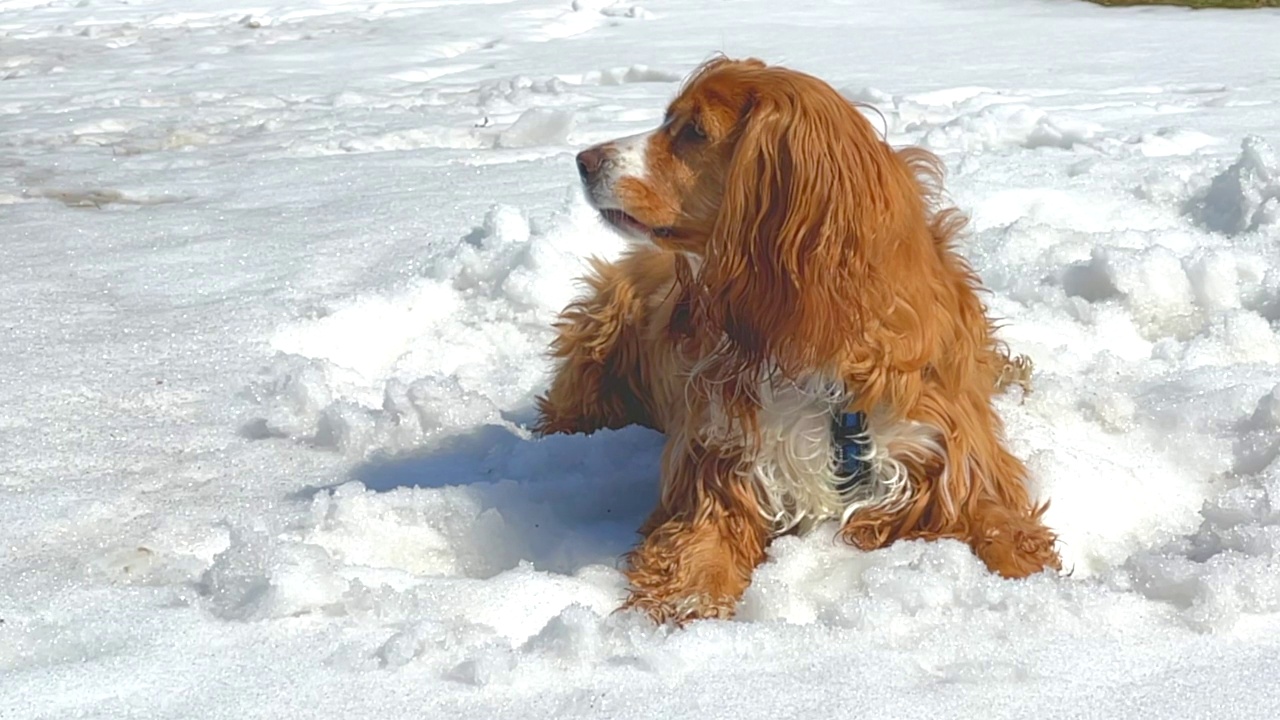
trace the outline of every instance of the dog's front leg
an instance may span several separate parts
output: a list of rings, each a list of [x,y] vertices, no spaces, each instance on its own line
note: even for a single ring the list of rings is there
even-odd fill
[[[640,367],[641,354],[639,325],[643,302],[617,266],[597,262],[596,274],[587,278],[593,292],[589,296],[570,305],[560,316],[551,351],[557,362],[555,373],[547,392],[536,400],[538,415],[534,430],[541,435],[560,433],[590,433],[603,428],[619,428],[634,424],[653,426],[653,420],[642,398],[644,385]]]
[[[740,475],[741,450],[723,451],[698,445],[690,449],[677,438],[669,442],[665,455],[662,501],[641,530],[644,539],[628,556],[631,593],[624,606],[646,612],[657,623],[673,620],[680,624],[699,618],[731,618],[756,566],[763,561],[770,532],[749,479]]]

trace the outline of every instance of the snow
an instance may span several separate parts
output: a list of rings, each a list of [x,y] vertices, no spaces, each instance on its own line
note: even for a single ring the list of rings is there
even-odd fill
[[[1231,235],[1257,230],[1261,226],[1275,223],[1280,217],[1280,164],[1274,151],[1264,139],[1255,135],[1244,137],[1240,157],[1231,166],[1215,177],[1209,185],[1189,200],[1189,213],[1208,230]]]
[[[398,1],[0,0],[0,656],[0,717],[854,717],[1274,717],[1280,661],[1280,172],[1280,81],[1271,70],[1277,11],[1192,13],[1172,8],[1106,9],[1082,2],[975,0],[775,4],[608,0]],[[927,145],[947,162],[951,197],[974,218],[964,249],[988,285],[1005,341],[1035,361],[1034,392],[1000,399],[1011,445],[1032,469],[1071,573],[1003,581],[956,543],[904,543],[868,554],[832,542],[830,531],[776,541],[734,619],[663,629],[614,610],[626,591],[616,564],[653,501],[661,437],[640,428],[537,440],[525,429],[549,368],[544,352],[555,313],[574,296],[588,255],[614,256],[624,246],[590,212],[576,187],[575,148],[653,126],[685,74],[715,51],[760,57],[819,74],[867,109],[893,142]]]

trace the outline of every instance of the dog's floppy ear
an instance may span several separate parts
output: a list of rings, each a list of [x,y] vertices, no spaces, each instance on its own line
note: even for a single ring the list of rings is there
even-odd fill
[[[754,88],[740,117],[739,134],[726,178],[720,211],[708,247],[704,279],[713,296],[712,307],[721,326],[739,354],[764,360],[781,329],[788,325],[799,296],[797,265],[800,250],[816,242],[812,229],[803,227],[804,219],[791,216],[799,204],[792,194],[797,189],[796,170],[785,112],[776,100]]]
[[[834,363],[870,354],[923,365],[935,339],[929,309],[920,306],[933,296],[927,285],[938,256],[929,235],[924,191],[910,165],[881,140],[865,117],[825,83],[798,73],[777,73],[766,67],[741,70],[749,89],[736,132],[738,136],[726,180],[721,208],[707,250],[702,280],[709,294],[708,310],[744,362],[756,365],[772,364],[787,374],[830,367]]]

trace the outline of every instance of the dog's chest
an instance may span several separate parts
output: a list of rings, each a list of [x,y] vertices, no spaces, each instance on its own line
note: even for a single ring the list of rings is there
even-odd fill
[[[841,518],[851,503],[850,485],[839,472],[836,441],[833,435],[833,418],[843,405],[842,396],[828,383],[816,379],[799,383],[762,383],[758,421],[759,437],[748,455],[751,471],[768,505],[766,510],[779,532],[796,528],[803,531],[822,521]]]

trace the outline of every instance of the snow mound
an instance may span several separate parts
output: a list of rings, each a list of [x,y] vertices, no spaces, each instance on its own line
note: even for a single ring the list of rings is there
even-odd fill
[[[522,113],[528,106],[544,103],[564,95],[570,88],[567,82],[561,78],[537,79],[521,75],[482,83],[477,89],[468,93],[468,97],[474,97],[475,103],[489,113]]]
[[[1227,367],[1239,364],[1280,364],[1280,334],[1276,333],[1266,319],[1254,312],[1246,310],[1231,310],[1215,314],[1194,338],[1182,350],[1182,361],[1187,368],[1216,367]]]
[[[1236,247],[1218,247],[1205,250],[1190,258],[1184,263],[1198,305],[1210,311],[1219,311],[1244,307],[1254,309],[1265,315],[1269,289],[1267,259],[1259,253]]]
[[[1253,414],[1243,421],[1245,432],[1237,448],[1237,470],[1242,474],[1233,484],[1207,503],[1202,511],[1203,521],[1196,532],[1153,551],[1137,554],[1127,564],[1135,588],[1145,596],[1172,604],[1189,627],[1205,631],[1219,631],[1232,628],[1247,614],[1280,613],[1280,576],[1275,569],[1275,557],[1280,554],[1280,423],[1280,384],[1260,399]]]
[[[1242,140],[1241,152],[1237,159],[1186,203],[1185,210],[1195,222],[1212,231],[1231,236],[1254,231],[1261,227],[1275,224],[1280,217],[1280,161],[1272,147],[1261,136],[1249,135]]]
[[[1029,96],[977,86],[948,88],[916,94],[896,95],[871,87],[844,90],[843,94],[853,102],[876,109],[887,123],[887,133],[908,135],[910,142],[923,145],[936,151],[958,151],[973,154],[994,150],[1052,148],[1069,150],[1081,146],[1092,146],[1102,135],[1101,125],[1049,112],[1028,104]]]
[[[779,538],[770,547],[770,559],[757,570],[745,597],[740,619],[760,621],[781,621],[792,624],[818,624],[867,630],[888,625],[894,616],[911,615],[918,622],[942,626],[992,611],[1009,611],[1009,600],[1026,599],[1053,584],[1041,584],[1049,577],[1033,578],[1021,587],[1013,586],[992,575],[964,544],[956,541],[926,542],[901,542],[874,553],[860,553],[833,539],[838,528],[830,526],[802,538]],[[1027,584],[1038,587],[1029,593]]]
[[[1180,259],[1174,251],[1160,244],[1137,250],[1112,247],[1095,247],[1089,261],[1068,267],[1062,277],[1063,289],[1069,297],[1078,297],[1091,303],[1120,299],[1149,339],[1166,335],[1184,335],[1196,325],[1195,296]]]
[[[589,72],[582,75],[578,81],[579,84],[604,86],[629,84],[634,83],[669,83],[680,82],[683,78],[683,74],[678,72],[663,70],[646,65],[638,65],[629,66]]]
[[[897,95],[872,87],[847,88],[841,91],[850,101],[876,110],[888,124],[889,133],[921,133],[954,123],[960,118],[971,117],[987,112],[995,112],[995,108],[1006,105],[1017,105],[1024,108],[1026,97],[987,87],[963,86],[913,94]]]
[[[1191,155],[1198,151],[1219,143],[1218,139],[1205,133],[1183,128],[1167,127],[1148,133],[1143,133],[1133,141],[1139,152],[1146,157],[1162,157]]]
[[[399,130],[367,136],[353,137],[327,143],[316,147],[301,145],[298,149],[299,154],[327,154],[350,153],[356,154],[378,152],[404,151],[424,149],[481,149],[493,147],[493,140],[473,129],[436,127]]]
[[[629,3],[624,0],[573,0],[571,7],[575,13],[598,13],[606,17],[613,18],[648,19],[655,16],[641,6]]]
[[[577,193],[545,230],[536,229],[519,209],[501,204],[491,208],[480,225],[448,246],[426,273],[393,294],[362,297],[336,309],[323,308],[306,319],[280,328],[272,342],[278,354],[245,393],[254,406],[241,430],[252,438],[290,438],[359,457],[375,451],[407,451],[437,437],[503,421],[499,408],[525,404],[544,383],[548,365],[528,362],[528,358],[544,358],[553,318],[577,292],[577,278],[585,271],[584,256],[619,251],[624,241],[609,233]]]
[[[987,151],[1013,147],[1029,149],[1044,148],[1071,149],[1079,145],[1089,145],[1102,130],[1097,124],[1052,115],[1041,109],[1015,103],[986,106],[977,112],[963,114],[940,126],[931,129],[922,137],[922,144],[935,150]]]
[[[247,621],[286,617],[314,612],[339,612],[342,599],[350,586],[349,582],[334,573],[335,563],[322,548],[309,544],[279,542],[262,532],[232,532],[230,547],[219,554],[201,579],[200,590],[207,599],[207,607],[212,614],[223,619]]]
[[[533,108],[522,113],[512,125],[497,135],[494,145],[499,148],[515,148],[542,145],[565,144],[574,124],[574,113],[570,111],[553,110],[538,108]]]

